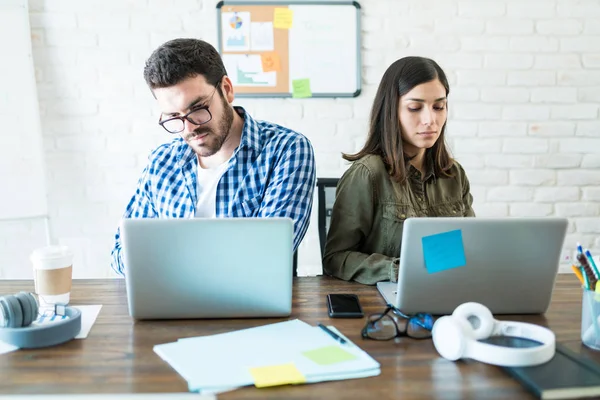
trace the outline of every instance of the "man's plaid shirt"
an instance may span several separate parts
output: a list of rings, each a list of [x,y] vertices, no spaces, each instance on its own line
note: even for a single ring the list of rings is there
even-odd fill
[[[299,133],[272,123],[255,120],[241,108],[236,107],[236,111],[245,118],[240,144],[231,157],[226,171],[219,181],[216,198],[216,217],[290,217],[294,222],[294,250],[298,247],[308,228],[316,177],[316,170],[313,149],[308,139]],[[178,137],[169,143],[163,144],[153,151],[138,183],[137,189],[127,206],[123,218],[194,218],[197,201],[197,156],[182,138]],[[125,273],[121,254],[121,242],[119,230],[117,230],[112,256],[111,266],[119,275]]]

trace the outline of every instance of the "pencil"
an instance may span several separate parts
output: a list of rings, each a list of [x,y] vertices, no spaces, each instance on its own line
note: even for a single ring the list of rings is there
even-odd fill
[[[585,283],[582,275],[580,270],[574,265],[571,266],[575,274],[583,286],[585,287]]]

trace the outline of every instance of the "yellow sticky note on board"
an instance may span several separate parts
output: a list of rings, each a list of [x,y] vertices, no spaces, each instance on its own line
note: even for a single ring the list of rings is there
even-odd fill
[[[273,23],[273,27],[277,29],[291,29],[293,22],[293,10],[286,8],[275,8],[274,11]]]
[[[262,64],[263,72],[275,72],[280,71],[281,67],[280,66],[280,59],[278,54],[274,52],[268,53],[261,53],[261,60]]]
[[[307,98],[312,97],[312,94],[310,86],[310,79],[296,79],[292,81],[292,98]]]
[[[253,377],[255,385],[258,388],[290,384],[296,384],[305,383],[306,379],[293,363],[286,364],[276,365],[269,366],[250,368],[250,372]]]

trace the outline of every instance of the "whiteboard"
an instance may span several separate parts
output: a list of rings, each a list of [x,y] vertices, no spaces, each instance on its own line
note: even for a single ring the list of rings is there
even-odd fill
[[[357,97],[361,90],[361,50],[360,5],[354,1],[232,1],[221,1],[217,5],[218,47],[237,96],[242,97],[295,97],[298,82],[307,82],[310,86],[310,95],[302,97]],[[274,54],[280,61],[277,70],[265,70],[260,58]],[[284,9],[290,12],[290,28],[277,27],[277,11]]]
[[[39,109],[32,55],[28,7],[27,0],[0,0],[0,53],[3,57],[0,66],[0,220],[27,218],[47,215],[47,202],[45,182],[42,140]]]

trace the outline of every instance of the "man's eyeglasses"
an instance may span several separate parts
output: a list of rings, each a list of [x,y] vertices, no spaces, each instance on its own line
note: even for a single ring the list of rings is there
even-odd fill
[[[410,337],[416,339],[427,339],[432,337],[433,317],[429,314],[421,313],[411,316],[406,315],[396,308],[390,305],[388,305],[384,312],[370,315],[366,324],[362,331],[362,337],[377,340],[390,340],[399,337]],[[395,317],[401,317],[401,320]]]
[[[168,119],[162,120],[162,114],[158,123],[169,133],[175,134],[183,132],[185,128],[185,120],[195,125],[202,125],[207,123],[212,119],[212,115],[209,110],[209,104],[191,109],[188,113],[182,116],[173,117]],[[207,103],[210,104],[218,86],[216,86]]]

